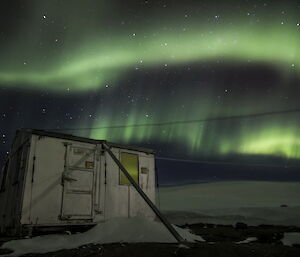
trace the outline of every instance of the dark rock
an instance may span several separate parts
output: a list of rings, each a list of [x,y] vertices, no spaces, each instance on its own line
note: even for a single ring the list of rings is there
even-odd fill
[[[248,225],[244,223],[240,222],[238,222],[235,224],[235,228],[238,229],[247,229],[248,227]]]
[[[278,241],[282,239],[283,239],[284,235],[284,233],[282,232],[277,232],[276,234],[275,232],[273,236],[274,240],[278,240]]]
[[[276,227],[273,225],[266,224],[262,224],[257,227],[259,227],[265,229],[271,229]]]
[[[206,227],[209,228],[215,228],[215,224],[208,223],[207,225],[206,223]]]
[[[264,232],[266,233],[262,233],[257,236],[258,240],[259,243],[268,244],[275,243],[279,241],[276,237],[274,233],[268,232]]]
[[[1,256],[6,254],[10,254],[14,252],[13,251],[9,249],[0,249],[0,254]]]

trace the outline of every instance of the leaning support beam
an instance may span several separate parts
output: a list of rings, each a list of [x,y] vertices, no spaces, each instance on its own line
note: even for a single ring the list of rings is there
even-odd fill
[[[143,191],[140,187],[135,181],[129,173],[118,159],[113,153],[110,149],[110,148],[106,143],[102,143],[104,148],[119,167],[120,169],[124,174],[137,191],[145,201],[148,205],[154,212],[161,221],[169,231],[179,243],[181,243],[185,242],[185,241],[164,216],[158,209],[154,204]]]

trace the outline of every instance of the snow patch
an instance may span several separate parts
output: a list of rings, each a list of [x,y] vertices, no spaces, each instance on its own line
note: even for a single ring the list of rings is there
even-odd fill
[[[242,241],[236,242],[236,244],[245,244],[257,241],[257,238],[255,237],[250,237]]]
[[[295,244],[300,244],[300,233],[298,232],[287,232],[289,233],[284,233],[284,238],[281,240],[284,245],[289,246],[293,246]]]
[[[10,256],[18,256],[30,253],[45,253],[58,251],[64,249],[70,249],[77,248],[83,245],[90,244],[100,244],[122,242],[134,243],[141,242],[177,243],[174,238],[162,223],[143,217],[135,217],[133,218],[115,218],[103,223],[97,225],[85,233],[70,235],[52,235],[40,236],[29,239],[13,240],[5,243],[1,248],[4,249],[10,249],[14,251]],[[195,241],[205,242],[202,237],[193,234],[188,230],[173,226],[181,236],[189,242],[197,242]]]

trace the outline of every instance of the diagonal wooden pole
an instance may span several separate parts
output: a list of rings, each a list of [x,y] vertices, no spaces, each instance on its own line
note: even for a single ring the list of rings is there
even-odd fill
[[[166,218],[158,209],[154,204],[143,191],[140,187],[135,181],[126,169],[118,159],[113,153],[107,143],[103,143],[104,148],[115,162],[126,177],[141,196],[165,226],[168,230],[174,237],[179,243],[184,243],[185,241],[181,236],[174,228]]]

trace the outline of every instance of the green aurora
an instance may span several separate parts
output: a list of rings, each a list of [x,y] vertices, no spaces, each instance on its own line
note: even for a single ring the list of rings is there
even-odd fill
[[[120,14],[117,7],[107,1],[95,1],[89,0],[84,2],[78,1],[67,1],[61,2],[57,1],[42,3],[33,0],[35,6],[29,19],[25,24],[21,23],[15,33],[13,43],[9,42],[2,50],[0,65],[0,84],[27,89],[46,89],[51,91],[64,93],[67,88],[76,91],[83,91],[100,88],[104,88],[107,83],[120,80],[125,77],[127,70],[137,67],[149,67],[166,64],[173,65],[212,60],[229,60],[241,62],[265,62],[277,68],[282,72],[289,72],[291,67],[300,74],[300,34],[300,24],[292,0],[289,6],[277,4],[265,10],[258,11],[254,14],[249,13],[249,6],[224,8],[219,3],[215,11],[211,10],[208,14],[188,15],[175,6],[159,16],[159,12],[155,10],[148,14],[152,16],[151,25],[142,19],[140,23],[132,23],[127,13]],[[222,15],[214,19],[215,13],[221,11]],[[56,26],[56,20],[65,25]],[[289,14],[282,17],[283,9]],[[77,18],[89,16],[88,20]],[[110,21],[107,15],[112,15]],[[92,13],[91,8],[96,8]]]
[[[234,155],[256,155],[273,156],[282,158],[295,159],[300,158],[300,139],[299,135],[300,131],[298,119],[300,113],[295,113],[277,117],[265,117],[245,119],[235,121],[229,120],[187,124],[180,124],[155,127],[148,126],[136,127],[131,127],[132,124],[138,124],[153,123],[144,115],[142,116],[135,111],[130,114],[126,122],[121,117],[119,123],[115,116],[111,119],[103,119],[99,122],[95,122],[93,127],[101,127],[112,126],[120,124],[129,125],[125,128],[107,128],[92,130],[88,136],[98,139],[103,139],[131,144],[135,143],[142,144],[146,142],[159,142],[167,145],[171,145],[175,144],[177,148],[187,152],[189,156],[208,157],[215,156],[220,156],[224,157]],[[161,114],[159,119],[154,119],[154,122],[166,121],[165,117],[171,116]],[[180,117],[184,120],[185,115],[177,113],[173,113],[174,121]],[[200,117],[205,117],[203,112]],[[193,117],[199,117],[195,113]],[[209,112],[205,114],[210,117]]]
[[[228,62],[244,64],[255,63],[263,63],[273,68],[285,82],[290,80],[293,76],[300,77],[300,30],[298,14],[294,7],[295,1],[291,1],[289,6],[276,5],[255,14],[249,13],[247,6],[237,12],[238,8],[226,8],[219,17],[213,9],[203,16],[187,15],[184,9],[180,11],[176,6],[163,15],[145,12],[145,17],[153,15],[153,22],[127,22],[128,16],[119,11],[114,16],[115,6],[108,1],[93,1],[89,0],[84,2],[74,1],[72,5],[67,5],[68,1],[61,6],[47,2],[34,1],[33,15],[25,25],[21,23],[12,44],[7,44],[0,55],[0,87],[28,90],[43,90],[57,94],[88,92],[94,90],[101,92],[106,90],[106,85],[118,85],[115,90],[120,90],[129,73],[135,70],[157,67],[176,67],[193,63],[210,62]],[[92,130],[81,135],[127,143],[158,142],[162,144],[174,144],[181,145],[193,156],[224,156],[232,154],[245,155],[268,155],[294,159],[300,158],[299,113],[286,115],[237,121],[226,121],[153,127],[128,127],[124,129],[110,129]],[[127,108],[127,116],[122,115],[117,111],[103,111],[99,105],[95,107],[96,117],[101,117],[92,123],[92,127],[110,126],[122,124],[148,123],[199,118],[203,119],[215,116],[253,113],[273,109],[284,109],[290,106],[275,100],[285,94],[293,94],[284,82],[282,86],[274,89],[274,95],[267,100],[263,97],[257,100],[255,95],[242,96],[233,96],[219,108],[214,104],[217,93],[216,85],[211,85],[211,92],[198,100],[193,91],[175,99],[166,100],[159,98],[150,109],[145,105]],[[58,30],[55,20],[60,20],[65,26]],[[160,85],[153,85],[153,99]],[[92,5],[94,10],[85,11],[87,5]],[[77,127],[84,127],[87,123],[80,121]],[[182,110],[177,107],[183,102],[186,107]],[[288,14],[282,17],[283,6]],[[89,17],[88,21],[79,17]],[[190,85],[179,85],[186,88]],[[112,103],[111,110],[116,107]],[[108,21],[109,14],[113,17]],[[223,10],[221,5],[218,11]]]
[[[202,29],[190,28],[188,32],[177,31],[170,33],[159,33],[153,38],[140,40],[117,38],[103,45],[102,41],[87,47],[88,50],[75,51],[71,58],[67,58],[62,62],[55,63],[50,67],[39,69],[40,63],[33,64],[36,68],[24,68],[17,71],[5,70],[5,64],[1,63],[0,83],[12,86],[16,85],[25,89],[44,88],[51,91],[62,92],[69,88],[73,90],[88,90],[96,88],[102,88],[113,80],[118,80],[122,79],[126,70],[137,66],[141,67],[169,64],[182,64],[194,61],[203,61],[225,59],[241,62],[265,62],[273,65],[283,72],[288,72],[292,66],[300,75],[300,56],[299,52],[300,36],[294,36],[299,30],[295,24],[292,26],[271,26],[265,29],[260,27],[247,30],[242,26],[234,28],[222,28],[211,33]],[[150,35],[156,34],[149,32]]]

